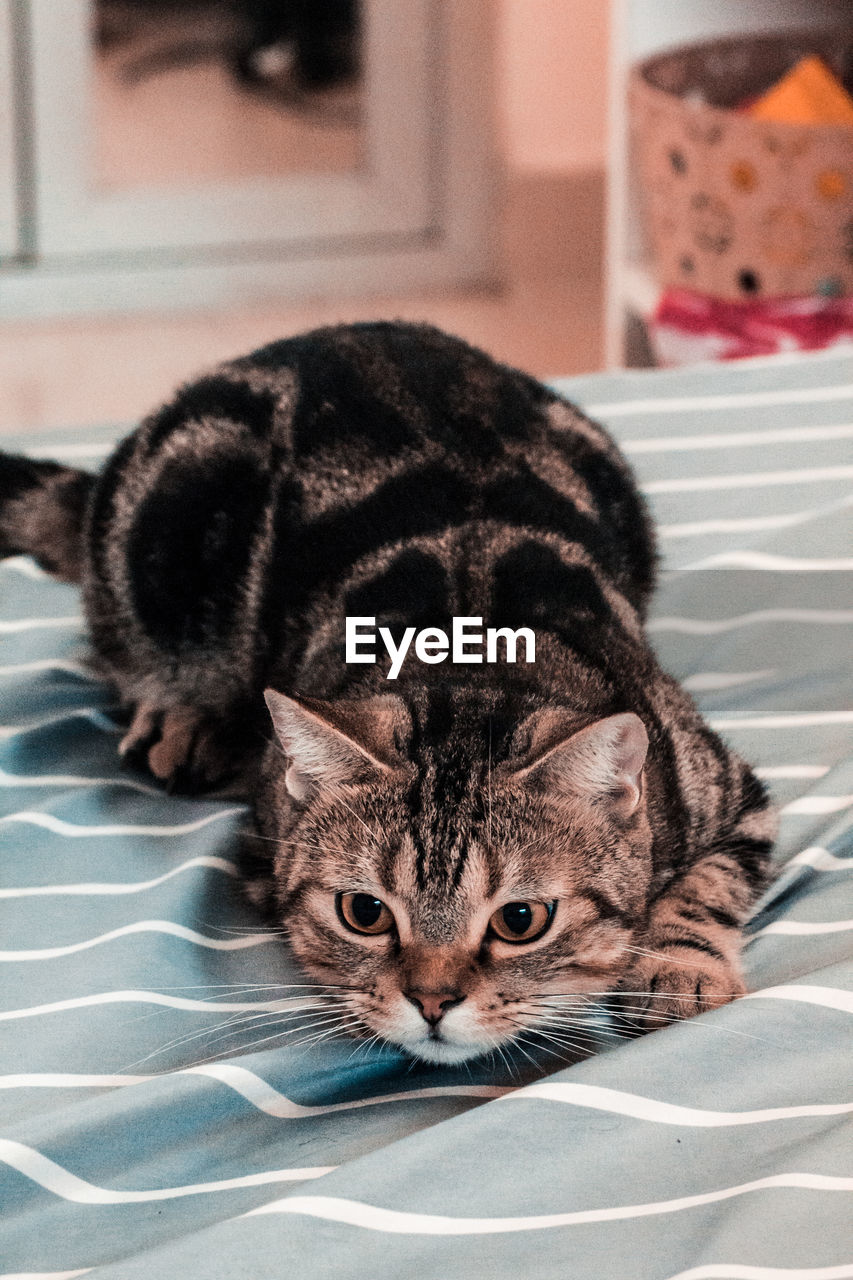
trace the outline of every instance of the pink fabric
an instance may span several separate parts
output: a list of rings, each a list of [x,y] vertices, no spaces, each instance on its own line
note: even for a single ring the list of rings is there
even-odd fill
[[[853,343],[853,298],[788,297],[731,302],[679,289],[666,289],[662,295],[650,324],[650,336],[657,360],[664,365],[677,365],[703,360],[726,360],[791,351],[820,349],[844,343]]]

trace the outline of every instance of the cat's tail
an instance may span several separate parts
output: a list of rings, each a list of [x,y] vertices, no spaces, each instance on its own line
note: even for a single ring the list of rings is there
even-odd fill
[[[94,475],[47,461],[37,461],[27,457],[0,452],[0,559],[18,554],[30,554],[46,570],[60,579],[76,583],[81,581],[83,568],[84,527],[89,500],[95,481]]]

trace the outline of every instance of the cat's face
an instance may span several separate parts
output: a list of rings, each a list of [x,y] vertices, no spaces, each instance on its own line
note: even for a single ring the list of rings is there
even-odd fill
[[[615,985],[631,957],[627,949],[644,915],[650,879],[650,835],[643,797],[642,770],[648,741],[640,719],[626,712],[565,736],[566,713],[554,708],[534,714],[518,731],[508,756],[494,767],[471,751],[471,736],[449,734],[445,750],[415,764],[406,758],[407,713],[399,698],[331,705],[299,703],[270,692],[268,698],[284,752],[277,809],[281,843],[277,864],[281,920],[301,965],[329,990],[329,1007],[350,1016],[340,1024],[355,1035],[375,1035],[428,1062],[453,1063],[489,1052],[537,1027],[557,1040],[572,1042],[571,1024],[586,993],[603,993]]]

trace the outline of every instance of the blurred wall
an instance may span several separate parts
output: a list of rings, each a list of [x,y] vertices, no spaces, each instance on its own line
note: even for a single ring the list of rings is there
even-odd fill
[[[610,0],[499,0],[498,49],[504,160],[513,168],[550,172],[573,172],[603,168],[605,161],[609,16]]]

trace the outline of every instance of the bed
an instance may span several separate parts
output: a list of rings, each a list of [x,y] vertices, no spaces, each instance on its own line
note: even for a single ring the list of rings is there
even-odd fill
[[[451,1069],[414,1067],[393,1050],[314,1035],[282,1034],[274,1016],[300,976],[239,895],[234,857],[243,808],[234,799],[168,797],[116,764],[117,723],[111,694],[86,668],[78,594],[19,557],[0,564],[0,1277],[203,1280],[351,1277],[524,1280],[830,1280],[853,1276],[853,770],[853,537],[853,352],[847,351],[689,370],[588,376],[557,385],[615,432],[635,466],[660,528],[663,569],[649,630],[665,666],[684,681],[716,728],[762,770],[782,809],[777,878],[749,924],[746,998],[710,1014],[627,1043],[601,1027],[599,1052],[575,1062],[474,1063]],[[2,444],[96,468],[118,430],[4,440]]]

